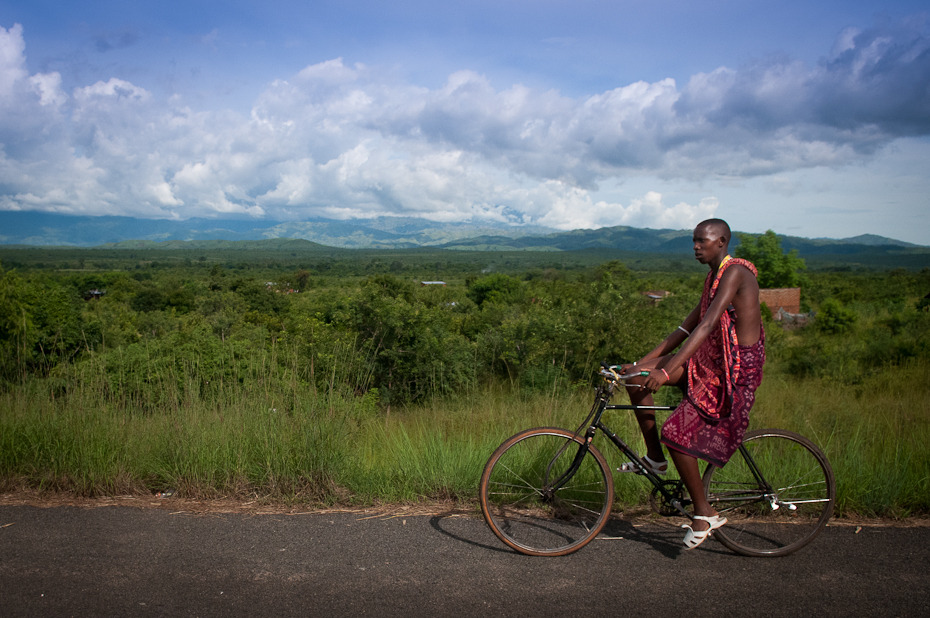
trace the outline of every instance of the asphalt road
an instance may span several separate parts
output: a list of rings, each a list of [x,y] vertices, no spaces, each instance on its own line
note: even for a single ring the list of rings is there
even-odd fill
[[[356,513],[199,513],[168,508],[0,506],[0,616],[416,616],[665,615],[687,613],[698,616],[725,615],[930,616],[930,527],[830,525],[812,545],[791,556],[772,560],[736,556],[712,540],[690,553],[679,550],[681,531],[668,522],[636,524],[621,518],[611,522],[602,537],[573,555],[559,558],[530,558],[512,552],[499,543],[481,519],[462,514]]]

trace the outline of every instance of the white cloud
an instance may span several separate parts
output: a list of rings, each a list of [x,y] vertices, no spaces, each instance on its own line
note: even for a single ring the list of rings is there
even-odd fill
[[[336,59],[308,66],[287,80],[275,80],[258,96],[248,117],[224,111],[193,112],[179,95],[163,101],[141,86],[116,77],[63,93],[59,74],[27,75],[22,28],[0,29],[0,186],[0,208],[161,217],[217,216],[362,218],[383,215],[414,215],[443,221],[478,218],[570,228],[616,225],[687,228],[722,209],[718,193],[711,188],[683,199],[669,197],[662,185],[680,179],[694,184],[712,178],[738,182],[760,176],[786,187],[793,172],[860,162],[901,136],[926,136],[930,131],[930,94],[926,89],[930,55],[924,31],[843,32],[829,58],[813,68],[794,61],[770,60],[738,69],[724,67],[694,76],[681,88],[673,79],[634,83],[580,99],[518,85],[499,89],[475,71],[455,71],[440,88],[430,89],[397,81],[390,73]],[[601,189],[638,178],[654,178],[654,185],[623,194]]]
[[[16,24],[8,30],[0,26],[0,97],[7,98],[13,93],[16,83],[26,77],[24,50],[25,52],[25,43],[22,36],[22,28],[21,24]]]

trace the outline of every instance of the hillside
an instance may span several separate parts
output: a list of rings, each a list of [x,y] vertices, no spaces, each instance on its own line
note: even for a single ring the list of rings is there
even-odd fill
[[[0,217],[0,245],[13,246],[127,249],[220,250],[248,250],[318,252],[336,248],[378,250],[419,249],[449,250],[461,252],[559,252],[602,251],[686,257],[691,255],[690,230],[650,229],[622,226],[561,232],[543,228],[505,226],[492,224],[440,223],[420,219],[380,218],[361,221],[340,221],[321,219],[296,222],[191,219],[186,221],[146,220],[127,217],[90,217],[28,212],[1,212]],[[795,250],[813,266],[843,267],[920,268],[930,266],[930,248],[873,235],[864,235],[846,239],[808,238],[779,235],[782,247],[786,251]],[[738,246],[740,232],[736,231],[733,246]]]

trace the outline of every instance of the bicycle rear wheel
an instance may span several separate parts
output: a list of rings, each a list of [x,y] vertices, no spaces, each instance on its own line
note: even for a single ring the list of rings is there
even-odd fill
[[[832,514],[835,500],[835,480],[831,466],[822,451],[807,438],[789,431],[768,429],[748,432],[741,448],[723,468],[708,466],[703,478],[708,499],[717,511],[728,518],[728,523],[714,532],[714,537],[731,550],[746,556],[781,556],[789,554],[808,544],[820,533]]]
[[[482,513],[491,529],[505,544],[521,553],[538,556],[560,556],[576,551],[596,537],[607,521],[614,497],[613,481],[609,466],[600,452],[589,445],[576,472],[556,491],[552,487],[571,466],[585,441],[566,429],[538,428],[521,432],[506,440],[491,456],[481,477],[479,492]]]

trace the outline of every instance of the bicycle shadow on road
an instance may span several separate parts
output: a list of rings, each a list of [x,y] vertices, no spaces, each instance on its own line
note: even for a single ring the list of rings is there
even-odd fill
[[[667,558],[676,559],[685,551],[682,542],[684,532],[678,525],[666,523],[640,523],[618,517],[611,517],[599,535],[592,543],[616,541],[623,541],[643,544]],[[486,526],[469,526],[453,530],[450,521],[463,519],[462,512],[450,511],[437,514],[430,518],[430,526],[440,533],[453,539],[473,546],[492,551],[513,554],[519,553],[501,544]],[[478,518],[466,517],[471,521],[482,521]]]
[[[684,533],[679,527],[666,523],[651,523],[645,524],[618,517],[611,517],[594,542],[603,541],[625,541],[643,544],[669,559],[677,559],[684,550],[681,540]]]
[[[458,541],[477,547],[497,552],[508,553],[516,553],[513,550],[502,545],[499,541],[495,544],[496,539],[491,531],[485,526],[479,526],[469,527],[467,532],[471,533],[472,529],[477,530],[482,530],[481,536],[491,540],[491,544],[479,541],[473,538],[469,538],[463,535],[461,531],[452,532],[446,524],[453,520],[461,519],[463,516],[460,512],[452,511],[437,514],[430,518],[430,524],[433,529],[440,533]],[[482,521],[473,517],[468,518],[473,521]]]
[[[697,551],[723,555],[734,555],[718,542],[712,536],[697,549],[690,552],[685,548],[683,542],[685,531],[680,524],[688,521],[683,518],[661,518],[651,521],[623,519],[619,517],[612,517],[609,521],[596,540],[627,540],[641,543],[654,549],[667,558],[676,559],[684,555]]]

